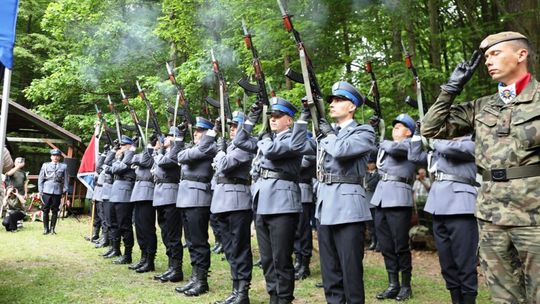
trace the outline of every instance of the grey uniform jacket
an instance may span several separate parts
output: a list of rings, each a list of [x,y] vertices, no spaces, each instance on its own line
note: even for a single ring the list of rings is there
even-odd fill
[[[217,150],[214,136],[203,135],[199,143],[190,148],[185,149],[179,152],[177,156],[178,163],[181,164],[182,172],[182,176],[179,185],[176,206],[180,208],[195,207],[210,207],[212,199],[212,194],[210,182],[213,175],[212,162]],[[199,179],[202,181],[195,181],[191,179]]]
[[[248,184],[216,183],[214,186],[214,190],[211,205],[211,213],[219,213],[242,210],[249,210],[252,206],[250,186]],[[249,172],[251,168],[251,163],[253,159],[253,153],[242,150],[231,143],[228,147],[226,153],[219,151],[214,160],[216,175],[216,179],[223,177],[230,179],[239,179],[249,181]]]
[[[115,150],[109,150],[106,155],[102,168],[103,169],[98,178],[98,183],[101,179],[102,183],[102,188],[101,201],[109,201],[112,187],[113,180],[113,176],[110,168],[115,158]]]
[[[38,190],[40,194],[46,194],[61,195],[68,191],[69,179],[67,169],[67,165],[63,163],[46,162],[42,166],[39,174],[38,183]]]
[[[411,145],[412,140],[408,138],[399,142],[385,140],[381,142],[377,158],[377,165],[381,178],[374,193],[370,203],[376,206],[380,206],[384,208],[391,207],[413,207],[412,189],[411,184],[414,178],[416,164],[425,164],[427,157],[426,153],[422,151],[421,145]],[[397,181],[385,180],[385,174],[409,179],[409,183]],[[418,137],[415,142],[421,143],[421,139]]]
[[[302,209],[300,201],[300,191],[298,184],[302,155],[306,149],[307,124],[303,124],[295,123],[292,132],[290,130],[277,135],[274,139],[263,139],[254,143],[249,132],[243,128],[240,128],[233,143],[243,150],[250,152],[258,148],[259,166],[262,170],[268,170],[285,174],[294,177],[296,181],[281,179],[258,177],[252,189],[252,195],[253,199],[258,205],[253,207],[257,214],[270,214],[299,213]]]
[[[177,161],[177,153],[184,147],[184,143],[180,141],[171,142],[171,146],[164,152],[160,150],[154,154],[154,166],[152,170],[154,177],[155,186],[154,187],[153,206],[159,206],[172,205],[176,204],[178,193],[178,183],[180,179],[180,168]]]
[[[129,150],[123,152],[121,156],[117,157],[111,167],[111,173],[114,174],[114,181],[111,190],[110,201],[114,203],[131,203],[131,196],[133,189],[135,181],[135,170],[131,166],[133,157],[136,152]]]
[[[153,199],[154,191],[154,181],[151,169],[154,163],[154,160],[152,156],[153,152],[153,148],[147,148],[142,152],[137,154],[133,156],[132,164],[135,168],[136,179],[131,196],[130,200],[133,202],[144,201],[150,201]]]
[[[101,153],[98,157],[97,159],[96,166],[96,176],[94,186],[92,199],[96,201],[102,201],[102,195],[103,177],[100,182],[100,178],[101,173],[103,170],[103,165],[106,155],[105,153]]]
[[[304,204],[305,203],[309,203],[313,204],[314,203],[313,199],[314,195],[313,182],[313,178],[315,178],[316,172],[316,155],[304,155],[302,159],[301,166],[299,187],[300,189],[300,202]]]
[[[368,125],[359,125],[354,121],[342,129],[337,136],[333,134],[329,135],[321,140],[319,146],[319,157],[323,157],[321,165],[325,174],[356,177],[363,177],[366,171],[369,154],[374,145],[375,135],[373,128]],[[365,221],[371,220],[371,214],[369,210],[368,202],[365,197],[366,195],[361,183],[356,184],[348,183],[327,183],[319,181],[318,187],[316,211],[315,216],[319,220],[321,225],[332,225]]]
[[[477,188],[469,184],[445,180],[439,180],[432,184],[424,211],[438,215],[465,214],[474,214],[476,203]],[[433,159],[437,173],[449,174],[470,179],[475,180],[477,171],[475,161],[475,143],[469,138],[465,138],[460,140],[435,140]]]

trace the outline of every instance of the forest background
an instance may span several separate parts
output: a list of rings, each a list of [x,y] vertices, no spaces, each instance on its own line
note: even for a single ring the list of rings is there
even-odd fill
[[[217,83],[212,71],[210,49],[214,50],[227,80],[232,110],[251,106],[256,96],[246,96],[236,81],[245,76],[252,77],[251,52],[244,46],[241,20],[245,20],[261,59],[268,86],[275,90],[277,95],[290,100],[299,106],[305,91],[302,85],[290,82],[283,75],[288,66],[300,71],[299,57],[292,35],[285,31],[277,2],[273,0],[106,0],[25,0],[20,2],[11,98],[88,141],[92,135],[95,116],[94,102],[100,106],[111,125],[114,118],[106,108],[108,94],[117,105],[124,123],[131,124],[129,114],[120,103],[120,87],[124,90],[141,118],[146,119],[146,107],[137,95],[136,80],[140,81],[159,116],[163,131],[167,123],[166,106],[174,104],[176,92],[168,80],[165,62],[172,62],[178,79],[183,86],[193,114],[206,116],[205,96],[218,96]],[[406,95],[416,98],[413,76],[404,64],[406,49],[411,55],[422,83],[425,104],[432,104],[439,92],[439,86],[445,82],[457,63],[469,58],[484,37],[493,33],[506,30],[518,31],[528,36],[533,47],[531,70],[533,74],[540,69],[540,62],[536,59],[540,46],[540,16],[538,0],[402,0],[371,1],[367,0],[281,0],[293,16],[293,22],[304,40],[323,93],[328,94],[333,83],[339,80],[351,81],[363,94],[369,95],[371,79],[364,69],[365,61],[372,61],[380,92],[383,116],[389,129],[391,120],[403,111],[417,118],[417,111],[404,103]],[[496,92],[496,87],[482,66],[457,100],[467,100]],[[357,120],[366,122],[373,112],[367,108],[357,112]],[[213,119],[219,115],[211,108],[209,116]],[[236,100],[240,100],[242,105],[237,107]]]

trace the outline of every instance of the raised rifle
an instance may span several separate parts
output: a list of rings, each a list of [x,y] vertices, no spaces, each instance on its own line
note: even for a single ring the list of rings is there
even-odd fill
[[[97,116],[100,122],[100,125],[106,138],[107,142],[108,145],[112,147],[113,145],[113,141],[108,129],[106,120],[105,119],[103,115],[102,110],[97,106],[99,105],[95,104],[94,103],[97,115]]]
[[[150,121],[152,124],[152,129],[153,127],[155,133],[158,137],[161,142],[163,142],[164,138],[158,123],[157,115],[155,112],[153,107],[151,103],[146,97],[144,90],[141,87],[138,81],[136,81],[136,85],[139,93],[140,98],[144,101],[148,111],[150,117]]]
[[[422,121],[424,117],[424,112],[422,96],[422,92],[421,83],[417,73],[416,69],[413,64],[412,59],[412,55],[409,53],[404,44],[402,40],[401,42],[402,46],[404,54],[405,54],[405,62],[406,66],[412,73],[414,78],[416,90],[418,113],[419,111],[419,117],[420,121]]]
[[[228,94],[225,80],[223,75],[219,67],[219,63],[215,57],[213,49],[211,49],[211,53],[212,65],[213,71],[217,78],[219,83],[219,103],[221,126],[222,132],[221,136],[225,138],[226,130],[226,124],[228,120],[232,120],[232,113],[230,107]],[[207,97],[207,101],[212,104],[208,99]]]
[[[115,125],[117,136],[119,142],[121,141],[122,133],[122,125],[119,114],[118,113],[115,108],[110,96],[111,95],[107,95],[108,101],[108,106],[111,112],[114,114],[115,118]]]
[[[366,72],[370,74],[371,80],[371,87],[370,92],[373,98],[374,102],[373,102],[375,113],[379,119],[377,124],[379,132],[379,142],[383,142],[385,135],[385,124],[383,119],[381,107],[380,102],[380,97],[376,77],[373,71],[372,64],[371,60],[365,63],[365,68]]]
[[[140,120],[139,120],[134,108],[129,102],[129,100],[125,94],[122,88],[120,88],[122,99],[123,104],[127,107],[129,111],[136,130],[138,136],[142,142],[143,146],[146,147],[147,143],[146,138],[142,129],[141,125]]]
[[[181,104],[182,108],[181,113],[183,118],[183,123],[187,125],[191,138],[193,138],[193,129],[192,131],[193,119],[189,107],[188,101],[185,97],[184,91],[182,85],[176,81],[173,69],[167,61],[166,66],[168,73],[169,79],[175,87],[177,91],[177,95],[176,100],[174,111],[173,126],[176,126],[176,119],[178,115],[178,109]]]
[[[270,104],[265,82],[265,76],[263,72],[260,60],[256,48],[253,46],[252,37],[248,30],[244,20],[242,20],[242,27],[244,35],[244,41],[246,48],[252,52],[252,65],[254,69],[254,75],[257,82],[256,84],[250,83],[249,79],[245,78],[240,79],[237,83],[247,92],[256,93],[257,95],[257,103],[263,106],[262,116],[263,115],[262,121],[263,125],[261,129],[260,134],[270,132],[270,127],[268,113],[270,108]]]
[[[299,54],[302,72],[300,73],[296,72],[289,68],[285,73],[286,77],[293,81],[304,84],[306,93],[307,101],[311,114],[313,126],[316,132],[319,132],[318,120],[325,117],[325,114],[323,96],[317,81],[315,73],[310,59],[306,51],[304,43],[301,38],[299,32],[294,27],[291,19],[292,15],[287,12],[280,0],[277,0],[282,16],[284,26],[288,33],[292,33],[294,37]]]

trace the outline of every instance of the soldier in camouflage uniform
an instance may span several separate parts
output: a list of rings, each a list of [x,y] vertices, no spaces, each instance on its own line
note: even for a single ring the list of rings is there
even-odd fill
[[[423,136],[437,138],[454,138],[474,130],[477,144],[475,149],[476,163],[483,180],[478,196],[476,215],[479,221],[480,237],[480,260],[490,289],[493,303],[540,303],[540,210],[540,83],[530,76],[527,66],[530,49],[527,37],[515,32],[503,32],[489,36],[482,41],[480,48],[484,55],[488,72],[492,79],[499,82],[499,93],[483,97],[463,104],[453,105],[453,101],[471,77],[481,58],[480,52],[476,51],[470,62],[461,63],[452,74],[448,83],[442,86],[440,95],[425,117],[422,126]],[[520,262],[512,261],[517,256]],[[522,267],[516,270],[516,264]]]

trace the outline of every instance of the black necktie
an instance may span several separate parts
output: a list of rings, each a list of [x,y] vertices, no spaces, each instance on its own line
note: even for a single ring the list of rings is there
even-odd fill
[[[339,133],[341,129],[340,125],[339,127],[338,125],[336,128],[336,134],[340,134]]]

